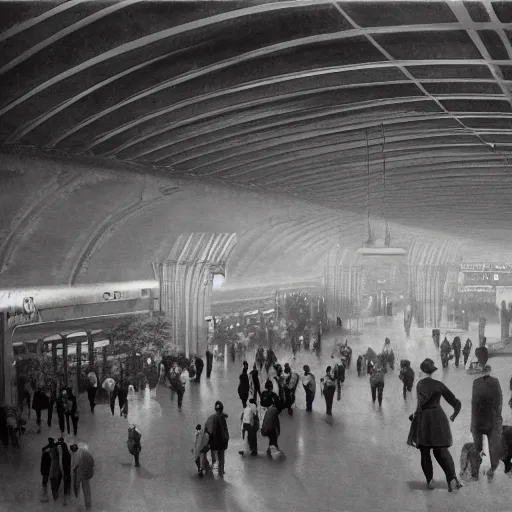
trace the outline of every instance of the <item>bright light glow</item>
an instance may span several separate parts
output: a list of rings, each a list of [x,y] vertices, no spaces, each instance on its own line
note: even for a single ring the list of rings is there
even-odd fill
[[[212,289],[214,290],[222,288],[225,281],[225,279],[223,275],[219,274],[215,274],[213,277],[213,282]]]
[[[147,359],[147,364],[150,365],[152,361],[152,360],[149,356]]]

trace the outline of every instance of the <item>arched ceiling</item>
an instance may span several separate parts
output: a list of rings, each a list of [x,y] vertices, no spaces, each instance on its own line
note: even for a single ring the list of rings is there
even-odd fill
[[[369,190],[373,212],[399,224],[479,240],[474,246],[488,251],[490,243],[506,247],[509,216],[512,212],[509,152],[512,146],[512,2],[478,1],[355,2],[347,1],[243,1],[72,1],[64,2],[0,2],[0,149],[9,153],[23,146],[103,161],[108,168],[116,162],[137,164],[160,180],[216,184],[287,200],[286,205],[262,212],[260,198],[243,211],[237,199],[223,215],[209,217],[212,225],[235,223],[239,241],[230,266],[233,275],[257,274],[268,267],[257,255],[265,252],[277,272],[285,271],[291,261],[301,261],[294,271],[319,265],[319,255],[341,235],[358,246]],[[46,221],[52,226],[78,203],[83,219],[74,221],[75,239],[55,230],[38,235],[42,241],[61,236],[64,265],[55,262],[58,280],[80,279],[81,269],[93,259],[104,278],[122,235],[103,241],[112,224],[129,240],[136,226],[150,238],[144,264],[167,248],[161,239],[183,231],[208,232],[203,220],[169,231],[167,215],[187,217],[177,193],[173,207],[159,197],[160,181],[142,198],[144,211],[139,206],[139,179],[109,187],[81,175],[80,198],[75,177],[65,173],[52,185],[32,172],[27,188],[38,181],[39,205],[44,209],[47,187],[52,198],[69,192],[67,205],[61,202]],[[3,261],[19,246],[20,231],[35,229],[29,218],[14,212],[4,230]],[[15,210],[21,203],[2,187],[3,208]],[[204,206],[203,213],[210,216],[217,206]],[[288,205],[295,201],[297,212],[291,215]],[[232,232],[223,225],[217,232]]]

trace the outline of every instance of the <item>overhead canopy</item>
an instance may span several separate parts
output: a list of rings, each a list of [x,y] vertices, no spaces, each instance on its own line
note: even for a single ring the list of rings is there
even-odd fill
[[[7,152],[24,145],[53,151],[56,156],[75,155],[111,166],[120,161],[141,164],[136,170],[176,181],[151,188],[138,182],[116,184],[116,188],[129,187],[131,192],[115,190],[99,176],[86,195],[92,202],[70,200],[71,205],[82,205],[83,217],[117,224],[147,207],[147,215],[156,220],[133,220],[139,233],[143,233],[154,256],[161,249],[156,241],[182,205],[179,192],[198,181],[298,202],[303,217],[283,218],[285,214],[261,205],[257,220],[244,205],[229,206],[225,200],[226,213],[213,215],[206,205],[200,222],[186,214],[180,220],[190,231],[209,232],[217,225],[217,232],[237,232],[239,242],[231,258],[233,271],[242,277],[259,261],[254,278],[275,262],[275,273],[289,269],[289,260],[274,257],[289,248],[301,266],[296,273],[318,261],[318,255],[341,238],[360,246],[362,222],[358,216],[366,210],[369,189],[373,213],[396,222],[478,239],[472,250],[484,249],[490,242],[505,245],[512,206],[509,155],[512,144],[512,3],[481,1],[352,2],[348,1],[213,2],[151,1],[74,2],[7,2],[0,5],[0,141]],[[95,256],[96,268],[121,273],[105,266],[119,246],[113,241],[107,252]],[[76,277],[90,254],[86,251],[68,272]],[[59,177],[61,190],[76,187],[65,172]],[[95,250],[107,228],[91,234],[90,246]],[[194,191],[196,201],[209,201],[210,189],[204,193]],[[130,195],[132,203],[116,204]],[[55,211],[52,217],[69,221]]]

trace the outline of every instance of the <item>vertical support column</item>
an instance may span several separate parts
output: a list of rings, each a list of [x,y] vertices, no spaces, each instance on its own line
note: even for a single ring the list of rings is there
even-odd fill
[[[42,338],[37,340],[36,353],[38,359],[40,360],[42,359],[43,351],[43,345],[44,341]]]
[[[13,358],[12,335],[12,330],[8,327],[7,320],[7,314],[3,312],[0,312],[0,384],[0,404],[11,405],[12,403],[12,362]]]
[[[52,364],[54,372],[57,372],[57,343],[54,339],[54,341],[52,341]]]
[[[81,366],[81,349],[82,343],[80,339],[78,339],[76,343],[76,396],[79,396],[80,390],[80,386]]]
[[[67,336],[65,336],[61,335],[62,343],[62,350],[63,364],[64,382],[64,386],[68,387],[68,345]]]
[[[95,361],[94,360],[94,344],[93,337],[91,331],[86,331],[87,336],[88,354],[89,367],[89,371],[91,371],[94,366]]]

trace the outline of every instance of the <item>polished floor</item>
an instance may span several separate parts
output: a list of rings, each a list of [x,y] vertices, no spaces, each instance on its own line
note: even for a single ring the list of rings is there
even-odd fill
[[[492,482],[485,477],[464,487],[457,495],[449,494],[440,468],[434,464],[437,489],[425,491],[418,452],[405,444],[409,425],[408,417],[415,407],[414,397],[404,404],[397,372],[387,374],[382,411],[372,406],[367,378],[358,378],[354,366],[348,371],[341,401],[334,404],[333,417],[326,417],[324,401],[317,392],[312,415],[305,414],[304,392],[299,390],[294,417],[282,414],[280,444],[287,458],[281,461],[271,461],[265,456],[266,440],[259,437],[261,453],[257,458],[242,457],[237,453],[242,447],[239,426],[241,407],[237,392],[240,361],[215,364],[211,380],[188,386],[181,411],[166,389],[159,389],[154,398],[146,394],[130,400],[129,420],[111,415],[106,405],[98,406],[93,416],[86,408],[86,397],[82,397],[78,441],[86,442],[96,460],[96,471],[92,482],[93,510],[98,512],[229,511],[257,512],[270,511],[411,511],[512,511],[510,499],[512,479],[503,474],[502,464]],[[73,498],[66,508],[60,503],[39,504],[40,481],[39,466],[40,450],[49,435],[58,435],[56,426],[37,435],[33,417],[19,449],[0,447],[0,510],[8,512],[84,510],[83,501]],[[191,452],[195,425],[205,421],[217,399],[224,400],[232,440],[226,455],[226,475],[222,480],[216,475],[197,478]],[[412,330],[410,340],[404,339],[402,318],[396,318],[365,327],[363,336],[349,338],[356,356],[370,346],[379,349],[385,336],[389,336],[397,348],[398,358],[408,356],[419,376],[418,364],[425,356],[436,357],[429,331]],[[458,469],[461,446],[471,439],[469,432],[471,388],[472,377],[451,365],[447,371],[438,370],[438,378],[443,379],[463,403],[462,412],[452,425],[454,444],[452,451]],[[330,351],[334,339],[332,335],[325,339],[320,362],[314,355],[301,353],[295,361],[278,353],[280,360],[298,368],[307,362],[319,380],[322,369],[331,362]],[[504,394],[504,423],[512,425],[508,384],[512,371],[511,359],[491,359],[494,374],[500,378]],[[135,468],[126,447],[128,423],[136,423],[142,431],[141,468]],[[444,403],[445,411],[451,415],[451,408]]]

